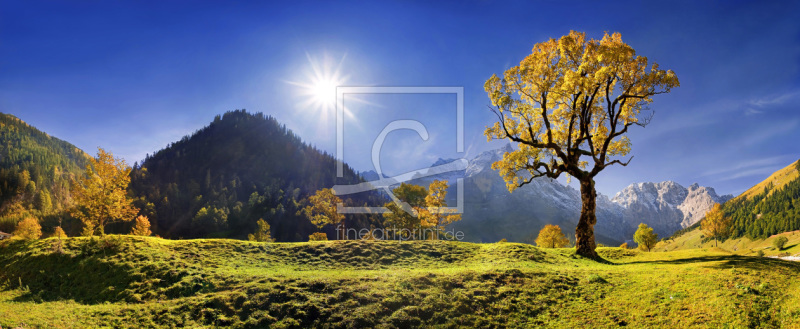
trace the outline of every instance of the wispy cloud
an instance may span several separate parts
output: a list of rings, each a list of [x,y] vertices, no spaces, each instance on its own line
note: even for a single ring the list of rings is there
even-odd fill
[[[751,146],[760,144],[773,138],[787,133],[794,132],[797,128],[799,121],[796,119],[787,121],[777,124],[769,129],[762,129],[750,134],[742,140],[741,145]]]
[[[732,180],[744,177],[758,176],[762,176],[765,178],[772,173],[776,171],[782,167],[780,166],[767,166],[769,167],[758,168],[740,171],[728,176],[723,177],[718,181],[725,181]]]
[[[782,105],[798,98],[800,98],[800,90],[793,91],[779,94],[775,94],[753,99],[747,102],[745,110],[745,115],[755,115],[765,113],[764,109],[774,106]]]
[[[699,175],[699,177],[719,176],[719,181],[731,180],[744,177],[748,177],[758,175],[767,175],[788,164],[793,159],[793,155],[789,154],[784,155],[762,158],[741,162],[735,165],[707,171]]]
[[[794,91],[781,94],[769,96],[754,100],[750,102],[751,104],[758,107],[762,107],[774,105],[780,105],[785,103],[800,96],[800,90],[796,90]]]

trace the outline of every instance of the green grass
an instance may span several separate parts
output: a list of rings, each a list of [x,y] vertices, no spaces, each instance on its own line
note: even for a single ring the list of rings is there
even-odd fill
[[[449,328],[464,327],[682,327],[800,327],[800,287],[795,279],[800,273],[800,264],[760,257],[750,257],[703,249],[650,253],[614,248],[598,249],[607,262],[596,262],[575,256],[572,249],[542,249],[518,243],[477,244],[454,242],[339,241],[306,243],[260,243],[222,239],[175,241],[144,237],[110,236],[103,238],[70,238],[63,241],[63,253],[54,252],[55,238],[28,242],[16,240],[0,242],[0,324],[3,328],[24,327],[61,328],[86,327],[205,327],[228,326],[240,328],[369,327],[386,328],[424,326]]]

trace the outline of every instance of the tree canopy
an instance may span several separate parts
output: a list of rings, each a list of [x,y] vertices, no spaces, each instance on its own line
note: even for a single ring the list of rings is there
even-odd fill
[[[727,202],[721,207],[725,216],[731,218],[731,229],[730,236],[734,238],[745,236],[751,239],[764,239],[776,234],[800,229],[800,176],[779,188],[765,190],[761,193],[750,198],[738,197]]]
[[[104,228],[108,223],[116,221],[131,221],[139,210],[132,205],[132,198],[128,197],[127,190],[130,179],[131,168],[122,158],[116,158],[110,153],[99,147],[97,158],[92,158],[86,168],[85,175],[73,184],[73,193],[75,200],[75,205],[72,211],[72,215],[81,220],[84,226],[84,235],[91,235],[95,233],[104,234]]]
[[[712,206],[711,210],[708,211],[701,223],[701,227],[706,236],[713,238],[718,241],[720,239],[727,238],[730,232],[731,226],[731,219],[725,215],[720,204],[717,203]]]
[[[640,249],[650,251],[654,247],[658,240],[658,235],[652,230],[654,229],[643,223],[640,223],[637,230],[634,235],[634,240],[638,245]]]
[[[554,225],[548,224],[543,227],[540,231],[538,236],[535,242],[537,246],[545,248],[562,248],[568,245],[569,241],[566,236],[562,233],[561,229],[558,225]]]
[[[425,197],[425,207],[421,209],[420,214],[422,218],[422,226],[434,228],[439,232],[444,232],[446,225],[461,220],[461,214],[455,213],[455,209],[446,209],[447,205],[445,199],[447,194],[448,184],[446,180],[434,180],[429,185],[427,194]],[[438,239],[438,233],[433,236]]]
[[[337,205],[343,202],[338,196],[336,196],[330,188],[325,188],[318,191],[313,195],[308,198],[310,205],[304,208],[304,212],[311,222],[320,229],[329,224],[337,226],[343,223],[345,216],[337,211]]]
[[[73,176],[80,175],[90,156],[71,144],[47,134],[41,131],[10,114],[0,113],[0,231],[13,231],[17,223],[27,217],[39,218],[46,230],[54,228],[60,215],[71,203],[70,189],[70,181]],[[65,227],[69,228],[72,221],[67,221]]]
[[[401,185],[392,190],[395,196],[401,201],[406,203],[411,207],[412,213],[408,212],[395,202],[389,202],[384,205],[390,211],[383,214],[385,220],[384,224],[386,228],[393,231],[393,233],[404,238],[421,238],[422,219],[420,214],[426,206],[426,199],[428,192],[424,187],[408,183],[401,183]]]

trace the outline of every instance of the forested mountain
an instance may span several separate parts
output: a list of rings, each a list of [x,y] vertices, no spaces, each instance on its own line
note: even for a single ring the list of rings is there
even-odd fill
[[[778,233],[796,230],[800,230],[800,159],[798,161],[776,172],[764,181],[758,184],[741,195],[723,205],[723,212],[732,219],[732,238],[745,236],[752,239],[765,238]]]
[[[12,231],[16,222],[28,214],[45,220],[53,214],[63,211],[69,202],[69,184],[71,176],[82,173],[89,157],[86,153],[69,143],[53,137],[29,125],[13,115],[0,113],[0,231]]]
[[[273,237],[280,241],[302,241],[317,230],[299,211],[305,198],[319,189],[339,184],[359,183],[362,179],[346,164],[343,178],[336,180],[336,169],[334,157],[307,144],[275,119],[261,113],[251,114],[241,109],[216,116],[211,124],[147,157],[141,165],[134,165],[130,188],[139,199],[136,203],[151,220],[154,233],[170,238],[211,237],[243,238],[255,230],[257,220],[262,217],[271,225]],[[381,225],[365,215],[347,215],[347,227],[366,227]],[[367,194],[344,202],[359,205],[367,203],[380,204],[381,200],[368,200],[376,194]]]

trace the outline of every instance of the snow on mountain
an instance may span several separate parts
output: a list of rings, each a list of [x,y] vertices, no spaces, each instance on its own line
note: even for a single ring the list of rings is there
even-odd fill
[[[654,228],[656,233],[663,237],[668,236],[676,231],[694,224],[704,217],[706,212],[716,203],[723,203],[732,197],[728,195],[720,197],[716,193],[713,188],[700,186],[696,183],[686,188],[672,181],[667,181],[658,183],[638,183],[632,184],[616,194],[611,201],[625,208],[624,215],[624,221],[630,225],[637,225],[642,222]]]
[[[510,241],[533,242],[541,228],[547,224],[559,225],[567,236],[573,236],[572,232],[580,216],[581,202],[580,192],[570,186],[566,186],[554,179],[543,177],[538,178],[510,193],[502,177],[490,165],[501,159],[504,153],[513,150],[509,143],[505,147],[484,152],[471,159],[465,171],[465,210],[462,221],[455,223],[454,228],[464,231],[468,240],[482,242],[492,242],[504,238]],[[625,242],[625,236],[629,231],[621,221],[621,207],[609,201],[607,197],[599,193],[597,214],[598,220],[596,231],[598,241],[608,244]]]
[[[547,224],[559,225],[567,236],[573,237],[572,232],[579,218],[582,203],[579,191],[554,179],[540,177],[510,194],[503,179],[490,165],[503,158],[504,152],[514,151],[510,143],[501,148],[481,153],[469,160],[464,169],[464,159],[438,159],[430,168],[415,175],[411,183],[426,186],[435,179],[449,181],[448,205],[455,206],[456,181],[459,177],[464,179],[464,211],[462,221],[453,224],[453,228],[464,231],[467,241],[492,242],[505,238],[509,241],[532,242],[542,227]],[[675,182],[666,181],[658,183],[648,182],[631,184],[611,198],[598,192],[597,200],[595,233],[598,241],[607,244],[618,244],[625,241],[630,241],[639,223],[645,223],[652,227],[660,237],[666,237],[678,230],[692,225],[700,220],[714,203],[722,203],[730,199],[730,195],[718,196],[713,188],[701,186],[694,184],[686,188]],[[360,174],[368,181],[377,180],[379,175],[373,171],[368,171]],[[438,170],[436,175],[427,175]]]

